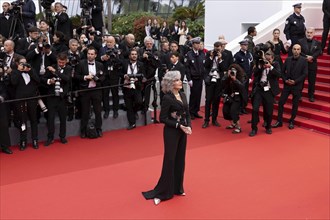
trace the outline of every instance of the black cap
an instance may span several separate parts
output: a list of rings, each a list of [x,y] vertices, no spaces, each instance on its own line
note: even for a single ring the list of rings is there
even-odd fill
[[[298,7],[296,8],[301,8],[302,7],[302,3],[296,3],[298,4],[294,4],[293,7],[295,8]]]
[[[248,39],[244,39],[238,43],[241,45],[248,45],[249,43]]]
[[[195,43],[199,44],[201,42],[201,38],[200,37],[196,37],[194,38],[190,41],[194,44]]]

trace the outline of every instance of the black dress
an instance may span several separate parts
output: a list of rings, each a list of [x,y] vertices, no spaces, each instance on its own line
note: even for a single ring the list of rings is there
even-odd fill
[[[9,110],[8,108],[8,104],[4,103],[0,103],[0,150],[2,146],[3,147],[8,147],[11,145],[9,133],[8,124],[8,115],[7,111]],[[2,96],[5,100],[7,97],[7,91],[5,82],[1,76],[0,81],[0,96]]]
[[[281,54],[287,54],[287,52],[282,41],[280,40],[278,43],[274,44],[274,60],[278,62],[280,65],[281,71],[283,67],[283,62],[281,56]]]
[[[147,199],[159,198],[161,200],[167,200],[172,198],[174,194],[179,195],[184,194],[183,184],[185,165],[185,155],[186,151],[187,135],[180,129],[180,125],[188,126],[191,127],[191,122],[189,113],[189,109],[186,97],[184,93],[180,92],[182,102],[175,98],[174,94],[170,93],[165,94],[162,101],[160,116],[160,121],[165,124],[163,133],[164,139],[164,155],[161,176],[155,188],[147,192],[142,192],[143,196]]]

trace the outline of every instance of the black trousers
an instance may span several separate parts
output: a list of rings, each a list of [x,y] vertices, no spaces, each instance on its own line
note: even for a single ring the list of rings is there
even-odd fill
[[[323,20],[323,26],[322,41],[321,46],[322,50],[325,48],[330,26],[330,17],[324,17]],[[330,54],[330,38],[328,41],[328,54]]]
[[[308,95],[309,97],[313,97],[315,92],[316,75],[317,73],[317,66],[316,66],[312,68],[308,68]]]
[[[85,133],[86,131],[87,126],[91,108],[91,104],[93,105],[93,109],[95,114],[95,126],[97,130],[101,130],[102,124],[101,109],[102,109],[101,105],[102,95],[102,91],[100,90],[92,90],[85,92],[81,93],[82,116],[81,121],[81,133]]]
[[[148,82],[144,84],[144,88],[142,92],[143,100],[143,106],[144,104],[143,109],[146,113],[147,112],[149,108],[149,105],[151,97],[150,98],[151,94],[151,88],[155,94],[156,93],[157,93],[155,85],[155,82],[153,81],[149,81],[151,82]]]
[[[200,108],[201,97],[203,85],[203,79],[192,79],[193,83],[193,86],[191,87],[190,88],[189,108],[190,113],[194,115],[195,115],[199,112]]]
[[[187,139],[187,135],[180,129],[176,128],[172,128],[165,126],[163,131],[164,143],[164,153],[162,169],[161,176],[154,190],[142,193],[146,199],[158,198],[162,200],[167,200],[173,198],[174,194],[179,195],[184,193],[183,182],[184,178],[185,162],[186,149]]]
[[[292,104],[291,118],[290,118],[289,122],[294,122],[294,120],[297,114],[298,108],[299,100],[301,96],[301,85],[292,86],[284,85],[284,87],[279,100],[278,107],[278,122],[282,123],[283,122],[283,118],[284,104],[285,104],[287,100],[289,95],[292,94],[293,97]]]
[[[228,102],[224,103],[223,108],[223,115],[225,120],[231,120],[235,123],[237,123],[237,120],[238,122],[240,118],[239,116],[241,105],[241,99],[240,97],[236,97],[236,98],[233,102],[229,103]]]
[[[205,116],[204,120],[208,122],[209,122],[211,107],[212,105],[212,121],[216,121],[218,116],[219,107],[221,96],[221,80],[219,79],[218,78],[217,82],[213,83],[210,84],[205,86],[205,110]]]
[[[26,101],[17,103],[17,110],[19,123],[20,137],[20,141],[27,141],[27,121],[30,120],[31,130],[31,136],[32,140],[38,140],[38,129],[37,110],[37,100],[28,100],[30,101]],[[25,124],[25,129],[23,130],[21,126],[23,126],[21,125]]]
[[[140,109],[143,104],[142,98],[142,94],[140,90],[135,89],[123,88],[124,97],[124,101],[127,109],[127,117],[129,124],[129,125],[133,125],[136,123],[136,119],[135,115],[139,109]]]
[[[66,122],[67,110],[66,99],[61,97],[48,97],[47,101],[48,115],[47,125],[48,131],[48,136],[49,140],[54,138],[55,128],[55,119],[56,113],[58,113],[60,121],[60,128],[59,137],[61,138],[65,138],[66,134]]]
[[[111,91],[113,107],[113,111],[118,111],[119,109],[119,89],[118,87],[119,83],[119,79],[117,80],[106,80],[103,82],[103,86],[112,86],[114,87],[104,89],[102,90],[103,92],[103,100],[102,98],[103,106],[103,110],[106,111],[110,111],[110,99],[109,95],[110,91]]]
[[[264,105],[263,106],[263,117],[266,123],[266,129],[270,129],[271,128],[271,124],[273,112],[273,107],[274,97],[271,91],[272,90],[265,91],[260,87],[258,86],[255,93],[253,97],[253,101],[252,106],[253,106],[252,115],[252,120],[251,127],[253,130],[257,130],[257,125],[259,121],[259,112],[260,104]]]

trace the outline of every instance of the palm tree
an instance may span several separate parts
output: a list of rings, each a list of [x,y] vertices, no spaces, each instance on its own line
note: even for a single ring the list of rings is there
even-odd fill
[[[175,9],[173,16],[173,18],[180,20],[189,19],[192,21],[194,21],[200,18],[204,17],[205,13],[205,4],[204,6],[205,0],[204,0],[196,4],[192,7],[179,7]]]

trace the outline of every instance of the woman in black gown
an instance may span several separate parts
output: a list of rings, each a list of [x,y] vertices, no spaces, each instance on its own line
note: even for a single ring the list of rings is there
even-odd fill
[[[189,113],[189,109],[186,97],[184,93],[180,91],[182,87],[181,75],[179,71],[169,71],[164,75],[162,82],[162,89],[165,94],[162,101],[160,116],[160,122],[165,124],[163,133],[164,139],[164,152],[163,165],[160,179],[159,179],[158,183],[154,189],[147,192],[142,193],[146,199],[153,199],[156,206],[162,201],[170,199],[175,195],[185,195],[183,187],[184,172],[185,166],[185,155],[186,151],[187,135],[192,133],[191,128],[191,122]]]
[[[274,55],[274,60],[278,62],[280,65],[280,66],[282,70],[283,64],[283,60],[282,62],[281,54],[287,54],[287,48],[284,44],[280,38],[280,30],[277,28],[273,30],[273,39],[271,41],[274,45],[274,52],[273,50],[275,57]]]

